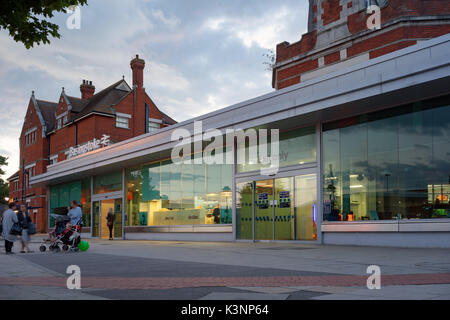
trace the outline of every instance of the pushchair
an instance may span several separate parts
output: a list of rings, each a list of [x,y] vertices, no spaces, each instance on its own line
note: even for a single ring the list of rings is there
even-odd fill
[[[60,252],[61,250],[66,251],[78,251],[78,245],[81,240],[81,236],[82,220],[80,219],[76,225],[73,225],[67,228],[67,224],[70,219],[69,217],[55,214],[51,214],[51,216],[55,221],[55,228],[49,234],[49,238],[44,240],[40,247],[40,252],[45,252],[48,246],[49,251]]]

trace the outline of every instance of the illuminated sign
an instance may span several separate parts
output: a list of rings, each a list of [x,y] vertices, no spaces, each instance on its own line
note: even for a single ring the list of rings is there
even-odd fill
[[[100,148],[105,147],[111,145],[110,136],[105,134],[99,139],[94,138],[94,139],[82,145],[70,148],[67,157],[69,159],[85,153],[87,153]]]

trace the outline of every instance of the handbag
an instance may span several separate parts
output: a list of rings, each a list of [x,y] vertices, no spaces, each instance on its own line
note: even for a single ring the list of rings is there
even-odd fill
[[[27,231],[29,235],[33,235],[36,234],[36,224],[32,223],[30,223],[29,222]]]
[[[13,224],[11,229],[10,232],[11,235],[21,235],[22,233],[22,226],[21,228],[20,223],[17,222]]]

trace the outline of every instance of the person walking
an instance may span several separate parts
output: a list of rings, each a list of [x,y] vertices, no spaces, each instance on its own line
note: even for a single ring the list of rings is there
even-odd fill
[[[109,229],[110,237],[109,235],[109,240],[113,240],[113,230],[114,226],[115,216],[111,208],[110,208],[107,215],[106,220],[107,218],[107,225]]]
[[[18,213],[17,212],[19,222],[22,228],[21,243],[22,244],[21,253],[30,253],[34,252],[30,250],[29,245],[30,237],[29,232],[29,228],[32,223],[31,217],[29,215],[28,209],[27,205],[22,204]]]
[[[10,203],[7,210],[3,213],[3,231],[2,233],[5,240],[5,250],[6,254],[13,254],[12,250],[14,242],[18,238],[14,235],[10,234],[12,228],[14,224],[19,222],[17,214],[12,209],[16,207],[15,203]]]

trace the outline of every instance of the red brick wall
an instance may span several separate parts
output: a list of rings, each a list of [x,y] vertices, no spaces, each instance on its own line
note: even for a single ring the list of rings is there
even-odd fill
[[[450,14],[450,1],[440,0],[390,0],[390,4],[384,8],[381,9],[381,23],[383,24],[396,18],[407,16],[433,16],[446,14]],[[349,31],[353,34],[367,30],[366,22],[368,17],[367,13],[364,10],[348,16],[347,23]]]
[[[314,48],[317,40],[317,35],[316,31],[312,31],[314,32],[307,33],[303,35],[301,41],[291,44],[285,42],[278,44],[276,50],[276,62],[278,63],[286,60],[296,56],[302,54],[306,53]]]
[[[368,52],[370,59],[416,44],[418,40],[424,40],[440,36],[450,32],[450,23],[431,24],[432,20],[428,24],[411,20],[408,25],[392,25],[388,31],[384,29],[368,32],[366,24],[369,15],[363,10],[347,16],[347,23],[349,32],[354,35],[345,46],[348,58]],[[322,55],[325,65],[340,62],[340,51],[343,47],[337,47],[333,49],[332,44],[319,48],[315,48],[317,37],[316,29],[303,35],[301,41],[291,44],[284,42],[277,45],[276,64],[284,62],[291,64],[288,68],[281,66],[274,70],[273,84],[276,89],[280,89],[301,82],[301,74],[318,68],[318,65],[311,65],[311,60],[308,56],[309,51],[316,49],[315,56],[320,56],[320,48],[328,53]],[[415,0],[391,0],[389,5],[381,10],[381,19],[382,25],[401,17],[434,16],[438,17],[450,13],[450,1],[428,0],[421,1]],[[321,4],[323,11],[321,16],[324,26],[339,19],[342,9],[338,0],[323,0]],[[316,18],[318,9],[314,4],[312,19]],[[363,31],[364,40],[358,39],[358,33]]]
[[[323,22],[323,26],[331,23],[340,19],[340,12],[342,11],[342,7],[340,4],[340,0],[323,0],[322,3],[323,13],[321,17]]]
[[[36,162],[35,171],[35,176],[46,172],[47,161],[48,139],[46,138],[42,138],[42,125],[37,114],[37,111],[31,99],[30,99],[22,129],[20,140],[20,160],[19,168],[20,172],[19,177],[19,191],[10,192],[10,199],[17,198],[20,202],[22,199],[22,195],[24,196],[24,202],[30,199],[29,205],[35,207],[44,207],[37,210],[37,216],[32,215],[33,222],[36,218],[38,222],[37,228],[39,232],[46,230],[45,201],[45,196],[46,192],[44,188],[40,187],[28,186],[24,186],[23,166],[22,165],[24,162],[25,166]],[[25,132],[35,127],[37,128],[36,135],[36,142],[30,145],[26,145],[25,141]],[[22,188],[25,187],[23,194],[22,194]]]

